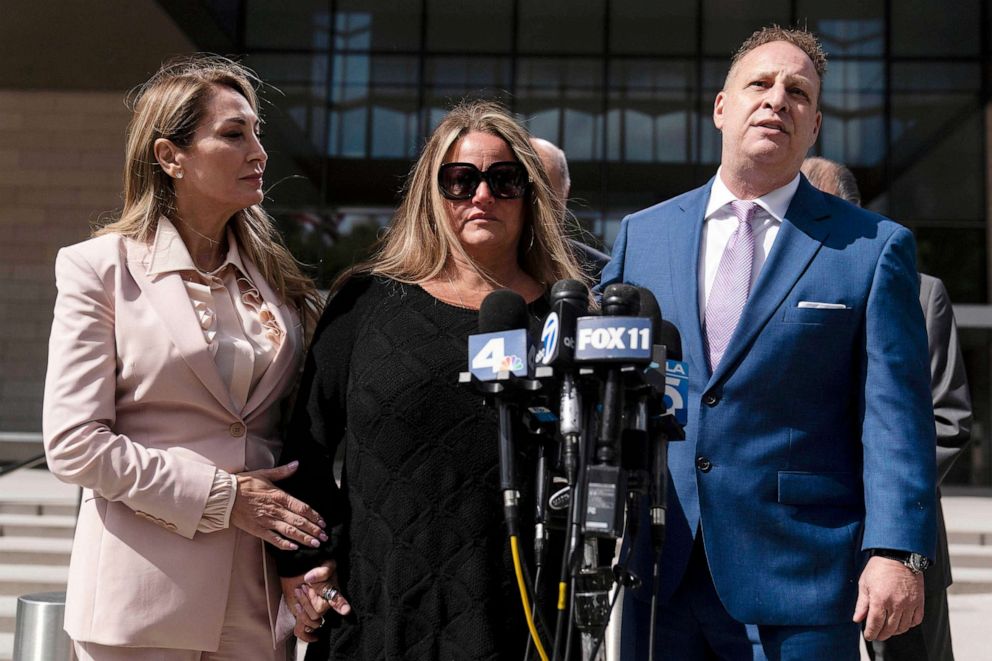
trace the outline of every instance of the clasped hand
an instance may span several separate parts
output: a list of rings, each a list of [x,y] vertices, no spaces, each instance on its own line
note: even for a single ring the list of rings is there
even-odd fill
[[[297,550],[299,544],[316,548],[329,539],[324,531],[326,524],[319,514],[305,503],[291,496],[273,484],[292,475],[298,467],[298,462],[294,461],[287,465],[236,474],[237,492],[230,519],[231,524],[283,550]]]
[[[327,560],[321,565],[312,569],[302,576],[292,577],[283,577],[281,581],[284,598],[296,618],[294,633],[296,637],[305,642],[313,642],[317,639],[313,632],[323,625],[325,612],[332,609],[342,616],[348,615],[351,611],[351,606],[339,590],[336,572],[336,563],[332,560]]]

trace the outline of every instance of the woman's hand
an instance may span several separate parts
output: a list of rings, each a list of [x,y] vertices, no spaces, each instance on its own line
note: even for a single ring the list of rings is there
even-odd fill
[[[324,530],[326,524],[319,514],[305,503],[296,499],[277,487],[272,483],[288,478],[296,471],[299,462],[295,461],[287,465],[236,474],[237,492],[230,519],[231,524],[283,550],[297,550],[299,544],[311,547],[317,547],[328,538]]]
[[[305,642],[314,642],[318,638],[312,633],[323,625],[324,615],[330,608],[343,616],[351,612],[351,606],[339,591],[336,573],[336,563],[331,559],[302,576],[281,578],[284,597],[290,609],[296,617],[296,625],[294,631],[295,636]]]

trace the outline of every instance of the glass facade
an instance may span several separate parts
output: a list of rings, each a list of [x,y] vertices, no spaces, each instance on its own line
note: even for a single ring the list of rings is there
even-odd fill
[[[715,173],[720,154],[719,136],[711,121],[713,98],[721,87],[732,50],[755,29],[764,24],[804,25],[819,34],[830,58],[822,96],[823,127],[814,153],[848,164],[859,179],[866,206],[905,223],[917,234],[921,270],[943,278],[955,303],[989,304],[987,126],[992,0],[961,0],[951,12],[938,0],[832,0],[772,0],[755,4],[724,0],[543,0],[486,0],[470,3],[453,0],[241,0],[236,11],[226,13],[247,62],[282,93],[268,95],[267,117],[283,150],[269,165],[286,177],[303,173],[306,181],[289,179],[272,190],[270,203],[302,257],[318,264],[324,282],[352,259],[388,218],[404,178],[426,135],[453,103],[465,97],[500,98],[538,135],[563,146],[569,159],[573,185],[570,209],[608,247],[623,215],[702,184]],[[959,483],[992,486],[992,454],[988,437],[990,344],[987,329],[963,332],[977,412],[976,443],[952,476]]]

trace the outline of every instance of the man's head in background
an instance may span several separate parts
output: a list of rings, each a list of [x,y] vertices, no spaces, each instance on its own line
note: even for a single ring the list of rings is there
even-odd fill
[[[800,169],[813,186],[825,192],[832,194],[856,205],[861,206],[861,196],[856,179],[851,171],[843,165],[834,161],[820,157],[808,157],[804,161]]]
[[[531,138],[531,143],[541,160],[548,173],[553,189],[564,200],[568,199],[571,183],[565,153],[559,147],[547,140],[540,138]]]

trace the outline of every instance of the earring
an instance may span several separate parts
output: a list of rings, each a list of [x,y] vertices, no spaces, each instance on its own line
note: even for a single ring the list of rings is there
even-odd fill
[[[175,178],[178,179],[182,179],[184,175],[182,169],[178,169],[175,174]]]
[[[536,232],[533,226],[534,225],[530,225],[530,232],[531,236],[529,244],[527,250],[528,253],[533,249],[535,241],[536,236]]]

